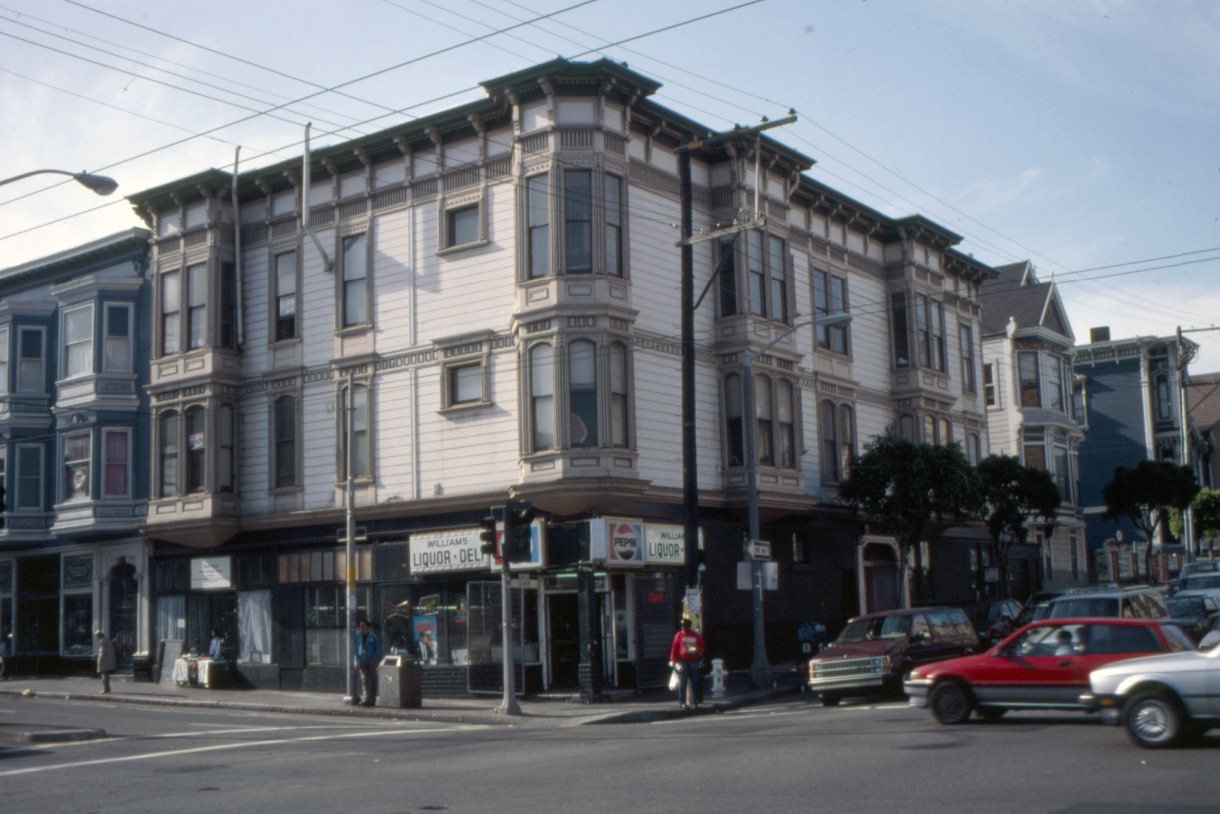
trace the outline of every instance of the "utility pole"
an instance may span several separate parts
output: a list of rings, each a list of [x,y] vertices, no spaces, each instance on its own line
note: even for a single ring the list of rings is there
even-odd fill
[[[694,314],[695,309],[694,288],[693,243],[713,238],[709,235],[696,242],[693,236],[693,197],[691,175],[691,151],[727,142],[758,137],[763,130],[796,122],[796,115],[781,119],[692,140],[678,147],[681,207],[680,323],[682,364],[681,377],[684,543],[684,572],[686,588],[695,588],[698,583],[696,550],[698,543],[698,475],[697,471]],[[755,218],[726,231],[718,231],[716,236],[735,233],[750,228],[757,228],[762,222],[756,214]],[[755,184],[761,184],[756,172]],[[755,205],[757,209],[758,194],[756,190]]]
[[[345,703],[354,704],[356,700],[353,684],[354,676],[353,662],[354,658],[353,648],[354,644],[356,605],[356,567],[354,553],[355,526],[354,479],[353,467],[354,455],[352,442],[354,426],[354,404],[353,371],[349,370],[347,378],[345,409],[346,482],[345,487],[345,545],[347,613],[346,618],[346,637],[347,675]]]

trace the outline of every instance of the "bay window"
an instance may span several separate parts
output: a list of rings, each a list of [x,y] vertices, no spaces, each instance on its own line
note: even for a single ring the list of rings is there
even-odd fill
[[[94,372],[93,359],[93,304],[86,304],[62,311],[64,343],[64,365],[63,378],[90,374]]]

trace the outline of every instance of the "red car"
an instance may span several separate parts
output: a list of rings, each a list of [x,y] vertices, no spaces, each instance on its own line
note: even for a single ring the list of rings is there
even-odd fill
[[[1177,626],[1144,619],[1106,618],[1045,619],[1025,625],[984,653],[936,662],[916,668],[903,685],[912,707],[929,708],[934,718],[944,724],[963,723],[976,709],[985,720],[996,720],[1009,709],[1083,710],[1078,696],[1088,689],[1090,671],[1109,662],[1148,654],[1194,650],[1193,645]]]

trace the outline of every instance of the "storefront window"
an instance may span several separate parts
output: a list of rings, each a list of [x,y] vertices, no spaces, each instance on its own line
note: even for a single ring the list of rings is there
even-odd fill
[[[250,664],[270,663],[271,659],[271,592],[266,590],[244,592],[238,593],[238,630],[239,662]]]
[[[63,655],[68,656],[89,656],[92,652],[92,614],[93,596],[91,592],[64,595],[64,606]]]

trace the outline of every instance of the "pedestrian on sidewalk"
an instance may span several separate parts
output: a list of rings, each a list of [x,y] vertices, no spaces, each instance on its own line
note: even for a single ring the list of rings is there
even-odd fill
[[[112,641],[101,629],[96,629],[95,634],[98,643],[97,656],[97,670],[102,682],[101,694],[107,694],[111,692],[110,681],[110,676],[117,666],[115,647]]]
[[[359,675],[360,691],[359,703],[363,706],[374,706],[377,693],[377,671],[381,656],[381,647],[378,635],[371,629],[367,619],[361,618],[358,623],[358,630],[355,636],[353,647],[353,666]]]
[[[683,709],[695,709],[698,699],[699,667],[704,654],[705,647],[703,638],[699,632],[694,629],[690,617],[684,617],[672,641],[669,658],[669,665],[677,672],[679,681],[677,690],[679,706]]]

